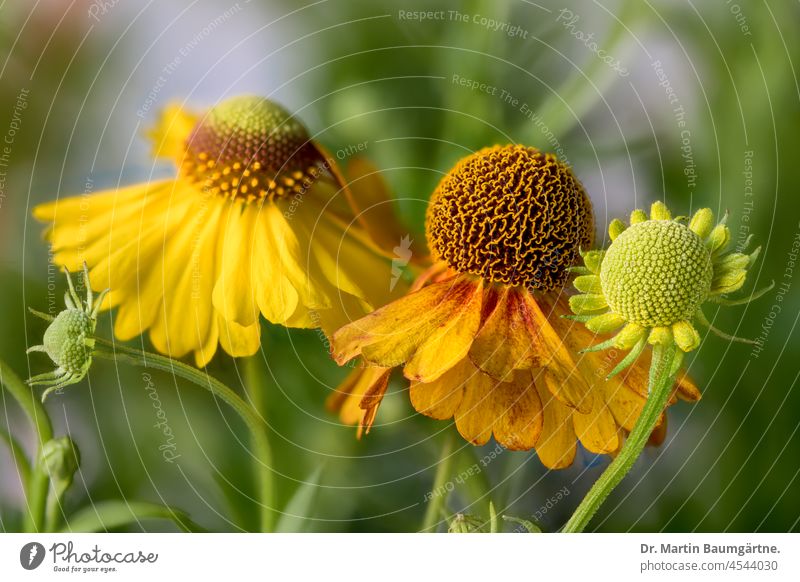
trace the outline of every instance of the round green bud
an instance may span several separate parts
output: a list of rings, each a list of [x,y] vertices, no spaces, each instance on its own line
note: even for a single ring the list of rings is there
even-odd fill
[[[77,447],[70,437],[66,436],[62,436],[50,440],[43,445],[40,461],[44,470],[50,476],[53,481],[70,481],[80,465],[80,454]]]
[[[482,533],[481,521],[473,516],[458,513],[453,517],[449,524],[448,533]]]
[[[710,292],[713,273],[711,254],[701,238],[685,225],[669,220],[650,220],[634,224],[619,235],[610,246],[605,255],[600,270],[600,278],[604,296],[612,311],[624,317],[626,321],[648,327],[671,325],[679,321],[691,320]]]
[[[92,338],[94,325],[91,316],[80,310],[74,309],[68,309],[60,312],[44,333],[43,343],[46,351],[54,363],[71,373],[79,373],[83,372],[91,359],[91,350],[87,345],[87,339]]]

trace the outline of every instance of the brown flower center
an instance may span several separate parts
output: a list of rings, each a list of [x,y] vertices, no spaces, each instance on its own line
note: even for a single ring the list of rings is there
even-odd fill
[[[290,196],[302,193],[320,176],[325,165],[325,160],[310,139],[304,126],[280,106],[264,98],[253,96],[243,96],[229,99],[211,109],[196,125],[187,139],[185,156],[180,169],[182,176],[200,184],[203,188],[226,197],[247,200]]]
[[[512,285],[521,285],[543,291],[555,289],[563,285],[568,277],[568,268],[576,262],[580,248],[587,248],[592,244],[594,229],[592,206],[582,186],[568,167],[551,154],[544,154],[534,148],[517,145],[487,147],[461,160],[440,183],[433,195],[428,210],[426,224],[427,239],[435,259],[440,259],[457,271],[476,275],[493,282]]]

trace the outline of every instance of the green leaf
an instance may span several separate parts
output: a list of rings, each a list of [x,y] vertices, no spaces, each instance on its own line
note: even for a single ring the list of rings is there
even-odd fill
[[[5,441],[9,448],[12,456],[12,460],[15,462],[23,488],[27,490],[31,470],[29,462],[23,449],[17,440],[9,433],[0,427],[0,440]]]
[[[74,533],[103,532],[131,524],[137,524],[141,520],[160,519],[172,521],[184,532],[203,532],[205,529],[191,521],[185,512],[171,507],[147,502],[129,502],[117,500],[96,503],[80,510],[71,516],[62,530],[63,533]]]
[[[542,533],[542,529],[532,521],[516,517],[503,515],[502,517],[505,521],[521,525],[527,529],[528,533]]]
[[[490,527],[490,533],[499,533],[498,523],[496,510],[492,501],[489,501],[489,511],[490,521],[489,519]]]
[[[322,472],[322,467],[318,467],[312,473],[307,480],[299,486],[283,510],[275,529],[276,532],[287,533],[297,533],[307,531],[309,525],[308,518],[311,514],[319,489],[319,483]]]

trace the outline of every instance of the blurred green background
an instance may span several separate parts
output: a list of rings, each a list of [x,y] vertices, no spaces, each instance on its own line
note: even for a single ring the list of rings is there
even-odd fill
[[[422,238],[425,202],[441,176],[459,158],[487,144],[519,142],[554,151],[568,160],[594,199],[599,238],[610,219],[661,198],[683,215],[703,206],[729,212],[734,241],[751,232],[764,248],[747,289],[764,287],[771,280],[789,285],[779,301],[777,288],[752,305],[710,312],[716,326],[741,336],[765,338],[762,351],[709,336],[690,360],[690,370],[705,395],[699,404],[672,407],[666,444],[648,451],[591,525],[601,531],[798,531],[800,515],[800,415],[798,318],[800,279],[792,249],[799,234],[800,83],[794,65],[800,61],[800,9],[796,2],[570,1],[399,2],[326,0],[307,5],[286,1],[73,2],[12,0],[0,6],[0,134],[8,147],[0,168],[0,356],[23,377],[49,369],[45,357],[25,357],[25,347],[39,343],[45,325],[25,314],[28,306],[46,310],[53,299],[59,303],[65,281],[52,266],[30,208],[41,201],[171,174],[173,168],[151,160],[142,130],[170,99],[204,108],[227,96],[250,92],[269,96],[299,114],[315,137],[335,152],[363,143],[394,189],[398,210],[412,238]],[[317,333],[265,326],[262,367],[269,386],[266,404],[281,505],[321,467],[319,482],[300,528],[310,531],[414,531],[420,526],[447,425],[414,413],[402,383],[393,383],[371,434],[362,440],[323,407],[326,397],[346,371],[335,367]],[[238,419],[205,393],[162,373],[151,375],[181,455],[178,465],[163,461],[155,413],[140,369],[97,361],[88,379],[47,402],[58,432],[73,435],[84,461],[65,503],[65,512],[107,499],[145,500],[178,506],[206,528],[231,532],[256,527],[246,434]],[[548,472],[532,453],[501,452],[479,475],[455,482],[448,509],[487,516],[487,490],[500,512],[539,520],[547,531],[560,527],[607,462],[581,450],[572,469]],[[6,449],[0,450],[0,529],[13,532],[20,527],[24,498]],[[31,449],[34,435],[5,393],[0,399],[1,421]],[[218,355],[209,372],[241,390],[240,370],[232,359]],[[462,442],[451,480],[495,448],[494,442],[477,451]],[[170,522],[144,520],[127,530],[174,531]],[[110,338],[111,320],[106,313],[97,328]],[[570,494],[548,504],[561,488]]]

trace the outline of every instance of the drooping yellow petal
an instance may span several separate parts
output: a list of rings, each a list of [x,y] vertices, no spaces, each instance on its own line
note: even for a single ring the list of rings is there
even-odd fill
[[[306,261],[294,232],[286,221],[277,205],[267,202],[261,206],[247,209],[247,212],[254,213],[256,249],[252,264],[252,274],[259,309],[266,319],[274,323],[283,324],[294,314],[299,302],[299,297],[296,284],[304,288],[308,287],[308,276],[302,267]]]
[[[537,346],[538,334],[519,291],[508,287],[497,293],[497,302],[475,338],[469,351],[469,357],[476,366],[496,379],[504,381],[509,380],[514,370],[528,369],[540,363]]]
[[[354,369],[328,398],[326,404],[329,410],[338,411],[341,421],[346,424],[358,425],[358,437],[369,432],[388,385],[391,368],[371,367]]]
[[[576,453],[576,438],[571,417],[572,413],[570,409],[557,400],[548,389],[538,384],[536,386],[542,404],[543,414],[543,424],[541,433],[535,445],[537,454],[542,463],[549,468],[556,469],[567,467],[571,465]]]
[[[226,321],[218,315],[219,335],[220,344],[229,355],[236,357],[242,357],[254,354],[258,349],[260,345],[260,323],[256,322],[251,326],[246,327],[230,321]]]
[[[254,252],[255,221],[258,217],[258,213],[245,210],[242,204],[228,204],[219,228],[223,231],[221,241],[222,253],[219,277],[215,282],[212,294],[213,305],[224,319],[238,323],[246,327],[252,325],[257,320],[259,309],[256,302],[252,272],[252,265],[257,256]]]
[[[428,338],[424,339],[404,368],[404,375],[412,381],[427,382],[433,381],[465,357],[469,351],[480,325],[483,289],[482,281],[478,281],[473,291],[459,309],[453,313],[450,319],[441,323],[438,327]]]
[[[542,369],[539,375],[535,375],[534,380],[539,382],[539,376],[544,384],[559,400],[581,412],[589,412],[592,407],[592,394],[584,374],[580,373],[576,362],[572,354],[578,350],[567,346],[566,342],[574,341],[569,330],[574,325],[570,321],[562,319],[560,316],[569,312],[563,301],[554,304],[551,320],[546,317],[535,299],[529,294],[523,294],[524,302],[528,315],[537,331]]]
[[[431,285],[401,298],[338,330],[334,335],[333,341],[334,357],[340,365],[361,353],[369,362],[387,367],[395,366],[406,362],[414,352],[436,329],[469,304],[477,288],[475,283],[464,277],[459,277]]]
[[[534,447],[542,432],[543,420],[542,406],[539,395],[532,378],[530,372],[517,372],[511,382],[502,382],[496,383],[492,395],[496,416],[493,428],[495,439],[506,448],[512,450],[528,450]]]
[[[412,382],[409,391],[411,403],[418,412],[439,420],[445,420],[452,417],[460,404],[463,395],[464,387],[471,377],[479,372],[469,363],[468,359],[464,359],[434,381],[429,383]]]
[[[572,417],[576,434],[583,445],[590,451],[595,453],[604,454],[615,452],[620,446],[618,435],[614,418],[602,398],[594,398],[595,405],[590,413],[584,414],[574,411]]]
[[[186,147],[186,142],[200,116],[196,113],[188,110],[185,106],[177,102],[171,102],[161,110],[157,122],[145,132],[152,142],[152,155],[157,158],[162,157],[170,158],[179,163],[183,158]]]
[[[459,432],[465,439],[473,444],[480,446],[486,443],[491,436],[496,415],[495,410],[495,402],[492,396],[493,386],[497,382],[487,375],[476,370],[470,377],[466,383],[462,399],[454,415],[456,426]]]

